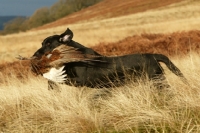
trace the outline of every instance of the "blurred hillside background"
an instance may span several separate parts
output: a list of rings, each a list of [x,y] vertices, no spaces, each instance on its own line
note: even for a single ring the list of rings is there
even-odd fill
[[[200,26],[200,1],[198,0],[127,0],[123,1],[109,0],[63,0],[59,0],[52,5],[53,6],[38,8],[33,14],[28,17],[18,17],[4,25],[4,29],[1,33],[0,38],[0,58],[1,62],[10,62],[15,61],[17,55],[30,56],[41,46],[41,42],[47,37],[56,34],[60,34],[66,30],[66,28],[70,28],[74,33],[74,40],[86,46],[94,49],[98,52],[104,55],[119,55],[133,53],[149,52],[152,53],[162,53],[166,55],[173,55],[186,54],[193,50],[199,53],[200,46],[199,42],[200,38],[198,30]]]
[[[21,31],[25,31],[36,27],[41,26],[50,22],[52,22],[58,19],[70,14],[74,12],[76,12],[87,7],[97,3],[98,2],[102,0],[58,0],[56,3],[49,7],[43,7],[38,9],[30,16],[0,16],[0,34],[5,35],[5,34],[16,33]]]

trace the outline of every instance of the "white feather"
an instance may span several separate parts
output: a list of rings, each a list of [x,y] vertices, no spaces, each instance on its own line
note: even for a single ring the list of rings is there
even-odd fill
[[[68,74],[64,74],[65,72],[66,71],[62,69],[64,69],[64,66],[61,67],[57,69],[55,68],[51,68],[49,72],[43,74],[43,78],[44,77],[54,82],[61,83],[65,82],[67,75]]]

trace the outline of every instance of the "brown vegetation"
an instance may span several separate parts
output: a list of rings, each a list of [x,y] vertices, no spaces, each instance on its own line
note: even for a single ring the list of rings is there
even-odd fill
[[[27,79],[27,77],[29,74],[30,72],[31,74],[30,67],[30,62],[28,61],[14,61],[16,62],[6,63],[0,64],[0,77],[4,77],[0,79],[0,85],[2,82],[2,84],[6,83],[12,79],[12,78],[16,80],[16,79],[20,79],[23,83],[24,79]]]
[[[98,3],[93,6],[89,7],[77,12],[73,13],[53,22],[40,27],[35,29],[45,29],[63,25],[81,22],[82,21],[89,21],[97,19],[117,17],[135,13],[157,8],[161,7],[174,3],[179,2],[184,0],[167,0],[169,1],[163,0],[125,0],[121,1],[111,0],[103,0],[103,1]]]
[[[134,53],[161,53],[166,55],[170,55],[170,56],[187,54],[193,51],[197,52],[198,54],[200,51],[200,31],[196,30],[191,30],[193,31],[185,32],[175,32],[171,34],[149,34],[135,35],[131,37],[128,37],[120,41],[113,43],[100,43],[100,44],[93,47],[92,48],[97,51],[104,55],[120,55]]]

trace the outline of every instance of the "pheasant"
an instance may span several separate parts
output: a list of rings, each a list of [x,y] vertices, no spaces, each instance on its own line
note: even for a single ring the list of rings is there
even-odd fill
[[[78,49],[80,48],[75,48],[70,46],[64,45],[60,45],[50,52],[45,53],[40,59],[34,58],[36,57],[26,58],[21,56],[17,57],[18,59],[23,60],[30,60],[31,68],[32,68],[32,72],[37,75],[41,75],[45,78],[54,82],[61,83],[65,82],[65,81],[67,78],[67,74],[66,74],[64,69],[65,65],[64,64],[72,62],[80,62],[95,61],[95,58],[98,56],[88,54],[84,54]]]

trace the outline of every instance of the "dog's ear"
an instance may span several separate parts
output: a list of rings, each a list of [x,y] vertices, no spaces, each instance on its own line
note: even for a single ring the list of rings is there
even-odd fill
[[[68,27],[67,30],[63,33],[60,35],[59,40],[60,42],[64,43],[69,41],[72,40],[73,36],[73,33]]]

